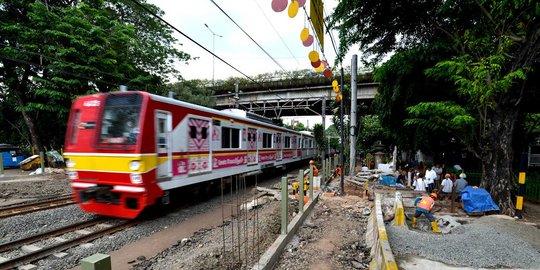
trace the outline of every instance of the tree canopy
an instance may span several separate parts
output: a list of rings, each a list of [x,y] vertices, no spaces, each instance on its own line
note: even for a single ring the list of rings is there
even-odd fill
[[[111,1],[91,0],[69,1],[37,1],[5,0],[0,2],[0,97],[3,119],[10,122],[11,130],[17,130],[17,138],[0,133],[0,138],[16,144],[28,142],[36,149],[43,149],[42,138],[47,138],[46,147],[57,147],[62,144],[67,114],[72,100],[78,95],[115,90],[120,85],[126,85],[131,89],[139,89],[154,92],[162,91],[167,78],[180,76],[173,64],[175,60],[188,61],[191,56],[173,47],[176,41],[168,27],[130,1]],[[143,4],[157,14],[164,14],[155,5]]]
[[[515,177],[511,172],[514,155],[514,143],[520,135],[515,128],[524,126],[525,114],[533,110],[530,105],[538,101],[536,86],[532,82],[537,69],[540,50],[540,4],[536,1],[461,0],[437,2],[415,1],[344,0],[339,3],[331,19],[331,26],[339,31],[341,57],[345,54],[350,46],[358,44],[368,60],[374,64],[387,54],[394,53],[390,60],[381,66],[377,75],[381,90],[377,103],[382,122],[395,130],[402,128],[425,132],[404,134],[407,139],[426,139],[433,146],[437,147],[437,140],[429,140],[431,135],[424,133],[453,135],[482,161],[482,186],[489,190],[496,201],[506,213],[513,214],[511,194]],[[411,147],[419,147],[417,143]]]

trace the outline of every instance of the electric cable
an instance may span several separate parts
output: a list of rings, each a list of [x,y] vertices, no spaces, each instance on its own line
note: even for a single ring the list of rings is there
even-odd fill
[[[254,42],[266,55],[270,58],[285,72],[287,72],[281,65],[277,60],[272,57],[265,49],[248,34],[240,25],[223,10],[214,0],[210,0],[221,12],[233,22],[236,26]]]
[[[205,47],[186,34],[184,33],[174,26],[156,14],[148,8],[136,0],[129,0],[134,3],[145,11],[176,31],[189,40],[201,48],[221,61],[250,80],[254,82],[256,82],[255,80],[238,69],[220,57],[215,54]]]
[[[274,31],[278,36],[291,55],[295,60],[298,65],[299,67],[300,65],[300,64],[298,60],[294,55],[289,47],[285,42],[282,37],[279,33],[275,27],[264,12],[263,10],[258,3],[257,0],[254,1],[261,12],[267,21],[271,26]]]

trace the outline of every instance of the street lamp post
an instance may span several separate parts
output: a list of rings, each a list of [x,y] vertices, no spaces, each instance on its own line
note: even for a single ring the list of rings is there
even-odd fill
[[[215,37],[217,36],[221,38],[223,38],[224,37],[213,32],[209,26],[205,23],[206,28],[212,33],[212,39],[213,43],[212,50],[213,57],[212,70],[212,84],[213,88],[215,86],[214,82],[215,66],[215,52],[214,54],[215,48]]]

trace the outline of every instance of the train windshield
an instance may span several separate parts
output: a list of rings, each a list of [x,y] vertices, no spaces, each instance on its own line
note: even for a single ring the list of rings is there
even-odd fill
[[[105,144],[136,144],[139,133],[139,123],[142,98],[140,94],[129,94],[115,95],[113,94],[107,97],[105,104],[101,126],[100,139],[100,143]]]

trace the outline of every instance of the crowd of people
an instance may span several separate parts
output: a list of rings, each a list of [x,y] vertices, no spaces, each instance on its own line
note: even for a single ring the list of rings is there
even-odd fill
[[[410,176],[412,185],[411,186],[415,191],[431,193],[436,193],[442,199],[449,198],[454,191],[458,200],[461,192],[468,185],[466,174],[460,169],[447,170],[445,164],[437,164],[433,166],[417,166],[413,168],[408,168],[399,171],[399,174],[396,180],[396,183],[407,187],[409,171],[411,172]]]
[[[437,164],[430,167],[418,166],[409,170],[401,170],[397,179],[397,183],[404,186],[408,183],[412,183],[411,187],[416,191],[423,193],[427,192],[430,195],[422,195],[415,200],[414,204],[416,208],[411,224],[415,229],[418,216],[425,215],[430,223],[434,233],[440,233],[436,219],[431,212],[435,204],[435,200],[443,200],[446,198],[452,198],[453,192],[457,201],[461,200],[461,193],[468,184],[466,175],[459,166],[458,169],[448,170],[444,164]],[[410,182],[407,178],[410,174]]]

